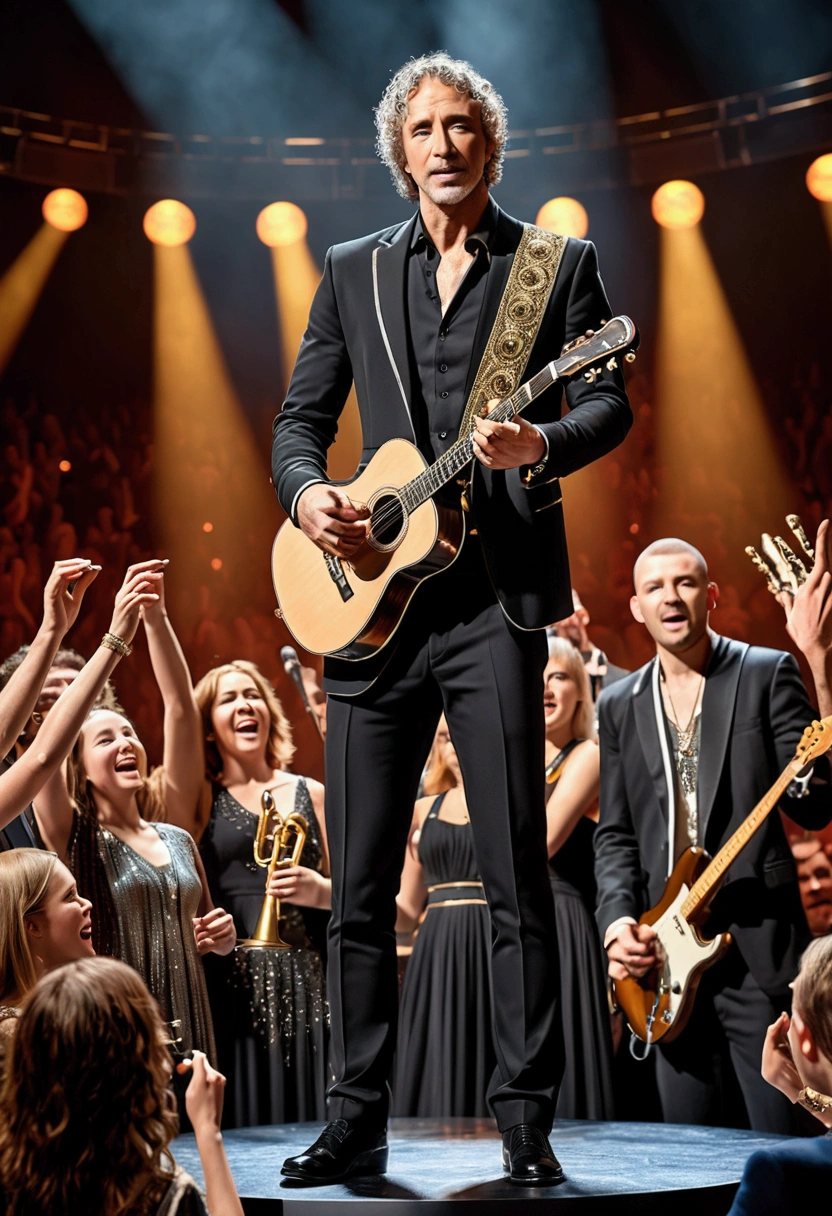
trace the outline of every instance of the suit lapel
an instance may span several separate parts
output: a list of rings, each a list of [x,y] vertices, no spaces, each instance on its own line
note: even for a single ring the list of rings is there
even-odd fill
[[[386,335],[391,360],[395,365],[404,400],[396,393],[396,397],[407,414],[407,428],[413,430],[410,413],[411,385],[407,340],[406,294],[406,260],[418,212],[389,239],[383,238],[375,251],[378,306]]]
[[[656,721],[652,691],[654,660],[644,672],[638,689],[633,698],[633,707],[638,735],[648,769],[655,788],[658,802],[666,825],[670,825],[670,798],[665,771],[662,752]]]
[[[704,841],[709,817],[712,811],[724,763],[731,730],[742,663],[748,648],[746,644],[722,637],[718,637],[708,666],[702,704],[702,719],[697,794],[697,809],[700,826],[700,839]]]

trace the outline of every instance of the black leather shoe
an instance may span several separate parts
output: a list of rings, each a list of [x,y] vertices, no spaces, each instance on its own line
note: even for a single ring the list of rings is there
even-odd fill
[[[386,1129],[368,1126],[364,1120],[358,1119],[347,1120],[342,1118],[329,1122],[315,1143],[304,1153],[284,1160],[281,1174],[288,1178],[323,1185],[337,1182],[352,1175],[383,1174],[387,1172],[388,1152]]]
[[[544,1132],[540,1129],[529,1124],[519,1124],[503,1133],[502,1155],[504,1172],[514,1184],[528,1186],[551,1186],[562,1182],[565,1176]]]

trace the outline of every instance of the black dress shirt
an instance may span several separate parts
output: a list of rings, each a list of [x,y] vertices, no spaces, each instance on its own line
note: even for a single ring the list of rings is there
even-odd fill
[[[456,439],[466,403],[466,388],[491,259],[490,246],[494,236],[497,214],[496,206],[490,198],[475,232],[466,239],[465,247],[474,257],[443,317],[436,277],[441,258],[418,216],[411,241],[407,265],[408,340],[412,390],[411,408],[418,445],[426,459],[431,463],[445,452]]]

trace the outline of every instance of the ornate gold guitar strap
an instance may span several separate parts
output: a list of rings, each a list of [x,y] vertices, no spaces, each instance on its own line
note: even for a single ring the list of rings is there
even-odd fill
[[[525,223],[523,233],[515,256],[491,332],[466,405],[459,433],[461,437],[473,430],[474,420],[489,400],[504,400],[512,394],[521,382],[556,280],[567,238]]]

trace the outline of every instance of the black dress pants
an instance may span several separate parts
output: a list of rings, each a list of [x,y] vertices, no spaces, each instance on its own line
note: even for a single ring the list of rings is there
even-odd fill
[[[396,899],[418,784],[440,715],[444,710],[461,766],[480,872],[488,901],[492,928],[493,1004],[498,1065],[487,1096],[501,1130],[524,1121],[550,1130],[563,1062],[562,1036],[556,1006],[558,985],[554,911],[547,871],[542,680],[547,651],[544,632],[521,631],[509,623],[495,599],[478,543],[470,537],[454,567],[423,584],[407,612],[393,658],[373,686],[356,696],[329,695],[326,749],[326,811],[334,900],[329,931],[328,994],[332,1018],[330,1118],[363,1116],[380,1125],[388,1118],[390,1074],[397,1033],[398,991],[395,939]]]

